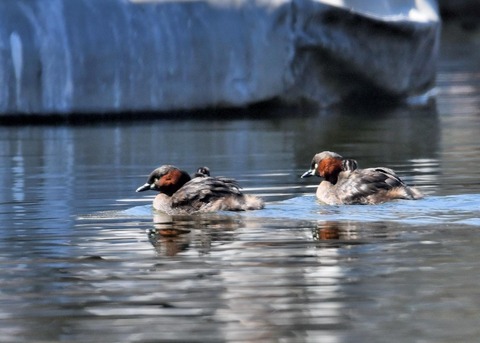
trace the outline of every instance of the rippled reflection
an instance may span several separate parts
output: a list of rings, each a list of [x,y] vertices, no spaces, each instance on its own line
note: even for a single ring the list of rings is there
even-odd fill
[[[153,217],[154,221],[153,228],[148,231],[149,240],[155,248],[157,255],[174,256],[183,251],[191,249],[195,250],[201,255],[208,254],[213,247],[231,242],[235,239],[234,231],[243,225],[242,219],[236,217],[211,214],[200,216],[169,216],[156,212]]]

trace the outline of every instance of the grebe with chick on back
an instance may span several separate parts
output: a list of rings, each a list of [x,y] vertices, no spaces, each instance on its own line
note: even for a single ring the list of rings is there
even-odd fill
[[[377,204],[398,199],[403,199],[414,200],[423,198],[423,194],[415,188],[407,186],[391,168],[382,167],[359,169],[357,161],[352,159],[345,159],[340,155],[334,152],[328,151],[324,151],[315,155],[312,160],[310,169],[301,176],[303,178],[315,175],[324,179],[319,185],[316,192],[317,199],[326,204],[332,205],[349,204]]]
[[[210,170],[206,167],[199,168],[193,178],[186,172],[172,165],[164,165],[151,172],[145,184],[137,188],[136,192],[141,192],[149,190],[153,190],[159,192],[153,202],[153,207],[157,210],[170,214],[183,214],[202,213],[220,211],[235,211],[258,210],[263,208],[264,204],[263,200],[253,195],[244,194],[237,182],[233,179],[218,177],[210,177]]]

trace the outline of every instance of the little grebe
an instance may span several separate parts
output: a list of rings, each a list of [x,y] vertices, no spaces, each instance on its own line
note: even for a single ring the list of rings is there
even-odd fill
[[[145,184],[137,189],[136,192],[140,192],[148,190],[154,190],[159,192],[153,202],[153,207],[157,210],[170,214],[184,214],[199,213],[219,211],[235,211],[256,210],[261,209],[265,206],[263,200],[255,196],[242,193],[239,186],[235,180],[221,177],[211,177],[209,169],[205,167],[200,168],[192,179],[188,173],[177,168],[171,165],[164,165],[151,172]]]
[[[347,204],[376,204],[398,199],[406,199],[413,200],[422,198],[423,194],[415,188],[407,186],[396,174],[391,168],[381,167],[362,169],[358,169],[358,165],[356,161],[351,159],[345,159],[340,155],[336,153],[328,151],[324,151],[315,155],[312,160],[310,169],[301,176],[303,178],[315,175],[324,179],[319,185],[316,192],[316,196],[321,202],[332,205]]]

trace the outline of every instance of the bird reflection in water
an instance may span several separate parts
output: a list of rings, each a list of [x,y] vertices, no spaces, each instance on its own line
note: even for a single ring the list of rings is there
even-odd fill
[[[382,222],[355,222],[347,221],[349,222],[335,221],[327,221],[325,222],[318,222],[314,228],[312,228],[312,236],[314,241],[325,241],[329,240],[340,241],[349,241],[350,243],[355,240],[359,242],[370,239],[386,239],[395,237],[395,231],[393,228],[389,228],[389,224]]]
[[[148,231],[148,237],[150,242],[154,247],[159,256],[174,256],[180,253],[190,250],[196,250],[201,255],[209,253],[213,246],[221,245],[233,241],[234,237],[234,231],[241,226],[242,222],[240,218],[236,216],[230,216],[215,214],[196,215],[190,216],[170,216],[160,212],[154,213],[154,221],[153,228]]]

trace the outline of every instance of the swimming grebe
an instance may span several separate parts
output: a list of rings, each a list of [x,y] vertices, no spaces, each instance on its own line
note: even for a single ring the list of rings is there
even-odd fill
[[[356,161],[351,159],[345,159],[340,155],[335,152],[325,151],[315,155],[312,160],[310,169],[301,176],[303,178],[315,175],[324,179],[319,185],[316,192],[316,196],[321,202],[332,205],[347,204],[376,204],[398,199],[406,199],[413,200],[423,198],[423,194],[415,188],[407,186],[397,175],[392,169],[384,167],[362,169],[358,169],[358,165]]]
[[[255,196],[242,193],[239,186],[235,180],[226,178],[209,176],[209,170],[203,170],[201,174],[192,179],[188,173],[171,165],[164,165],[151,172],[145,184],[137,189],[136,192],[140,192],[148,190],[154,190],[159,192],[153,202],[153,207],[157,210],[170,214],[185,214],[221,211],[235,211],[256,210],[261,209],[265,206],[263,200]]]

